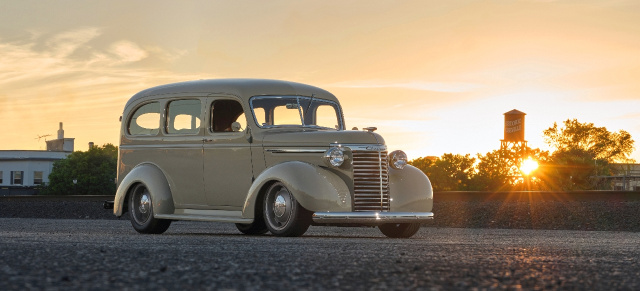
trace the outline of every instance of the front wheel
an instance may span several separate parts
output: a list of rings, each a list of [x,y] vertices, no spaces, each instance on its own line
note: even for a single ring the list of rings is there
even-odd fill
[[[270,187],[266,193],[263,205],[264,220],[266,225],[270,232],[277,236],[284,236],[291,237],[300,236],[306,232],[310,225],[311,221],[311,213],[302,207],[288,189],[282,183],[278,182]]]
[[[137,232],[148,234],[160,234],[166,231],[171,224],[171,220],[156,219],[154,216],[152,198],[150,193],[146,186],[142,184],[138,184],[133,189],[129,195],[129,199],[128,208],[132,225]]]
[[[420,223],[400,223],[398,224],[383,224],[378,226],[379,230],[386,236],[392,238],[408,238],[412,236],[417,233],[420,228]]]

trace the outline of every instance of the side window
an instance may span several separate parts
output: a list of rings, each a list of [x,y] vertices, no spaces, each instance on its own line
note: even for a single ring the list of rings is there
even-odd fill
[[[3,184],[3,171],[0,171],[0,184]]]
[[[201,123],[200,115],[201,111],[201,103],[199,99],[191,99],[187,100],[178,100],[169,102],[167,109],[167,118],[166,131],[170,134],[196,134],[200,131]]]
[[[242,129],[246,128],[246,119],[243,108],[239,102],[234,100],[216,100],[212,103],[211,110],[211,121],[212,123],[210,128],[212,132],[229,132],[233,131],[232,124],[234,122],[240,123]]]
[[[160,106],[158,102],[153,102],[144,105],[138,108],[133,114],[129,121],[128,128],[128,133],[132,135],[154,135],[158,134],[159,130],[160,118]]]
[[[33,184],[36,185],[42,185],[43,183],[43,172],[41,171],[34,171],[34,178]]]

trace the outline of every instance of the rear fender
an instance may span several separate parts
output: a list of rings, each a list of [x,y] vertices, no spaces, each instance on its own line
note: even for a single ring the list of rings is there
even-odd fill
[[[249,190],[243,209],[243,218],[254,218],[257,200],[262,198],[261,194],[274,182],[279,182],[283,183],[301,205],[306,209],[315,212],[348,212],[352,211],[352,201],[349,189],[345,182],[337,175],[328,170],[312,164],[296,161],[291,161],[278,164],[262,172],[256,179]]]
[[[155,165],[148,163],[135,166],[124,178],[118,187],[114,201],[114,214],[119,217],[123,215],[124,210],[125,200],[130,189],[136,184],[141,183],[145,185],[151,194],[153,203],[154,215],[161,214],[173,214],[175,209],[173,200],[168,182],[163,172]]]

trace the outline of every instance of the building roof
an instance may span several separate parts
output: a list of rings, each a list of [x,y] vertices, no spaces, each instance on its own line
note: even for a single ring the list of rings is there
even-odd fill
[[[22,161],[26,160],[37,161],[48,161],[65,159],[70,153],[70,152],[41,151],[31,150],[0,150],[0,161]]]

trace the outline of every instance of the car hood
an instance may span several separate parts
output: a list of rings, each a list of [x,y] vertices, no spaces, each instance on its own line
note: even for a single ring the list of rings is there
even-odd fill
[[[276,146],[315,147],[327,147],[331,144],[385,144],[384,139],[379,134],[371,132],[350,130],[344,131],[322,131],[324,130],[310,131],[272,131],[266,132],[262,140],[263,146],[267,147]]]

